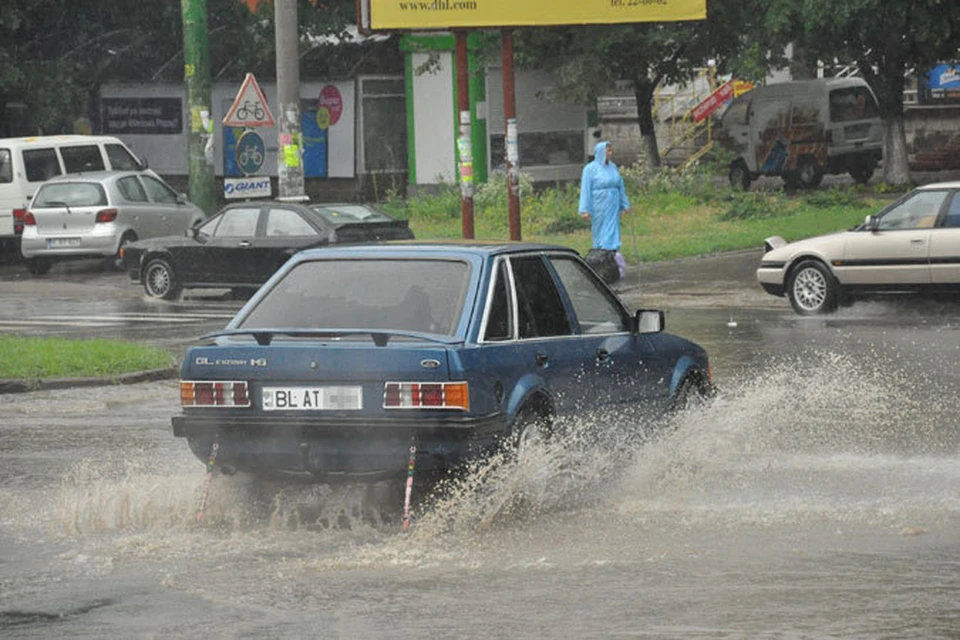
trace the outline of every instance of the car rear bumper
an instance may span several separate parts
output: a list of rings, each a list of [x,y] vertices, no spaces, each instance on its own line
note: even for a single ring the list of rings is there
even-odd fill
[[[84,235],[70,236],[77,239],[77,246],[61,247],[50,247],[48,240],[61,239],[59,238],[30,235],[25,234],[21,238],[21,252],[25,258],[45,258],[53,260],[81,259],[91,257],[110,257],[116,253],[119,241],[115,235]]]
[[[450,468],[493,449],[504,432],[507,418],[499,413],[478,418],[465,419],[398,419],[377,422],[352,420],[243,417],[181,415],[172,418],[174,436],[186,438],[194,455],[203,462],[208,461],[214,441],[218,443],[217,464],[242,471],[263,472],[289,471],[362,477],[388,477],[407,473],[410,442],[417,442],[417,469],[423,471],[440,471]]]

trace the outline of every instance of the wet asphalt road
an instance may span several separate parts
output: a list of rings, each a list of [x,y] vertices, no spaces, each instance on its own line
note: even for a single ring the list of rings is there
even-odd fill
[[[48,390],[0,397],[0,636],[6,638],[407,638],[416,636],[487,638],[960,638],[960,397],[960,303],[908,299],[859,303],[828,317],[800,318],[782,301],[765,295],[751,279],[760,252],[741,253],[641,266],[620,287],[629,306],[665,308],[669,329],[706,346],[721,394],[713,405],[682,415],[668,437],[622,453],[614,470],[609,449],[574,445],[545,452],[542,464],[488,476],[489,492],[459,488],[439,502],[420,504],[409,536],[399,529],[397,488],[278,485],[242,477],[217,477],[203,525],[194,523],[205,468],[169,430],[178,399],[175,380],[91,389]],[[35,280],[13,268],[0,269],[0,330],[25,326],[32,333],[126,337],[163,345],[177,353],[197,335],[220,326],[241,303],[215,291],[174,303],[149,302],[123,275],[92,268]],[[531,495],[527,510],[489,520],[491,508],[510,500],[520,485]],[[635,424],[638,413],[626,413],[609,421]],[[610,424],[582,424],[573,431],[604,429]],[[545,472],[574,466],[578,474]]]

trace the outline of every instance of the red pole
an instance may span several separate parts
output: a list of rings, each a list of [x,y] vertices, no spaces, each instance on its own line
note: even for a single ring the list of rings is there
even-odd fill
[[[508,195],[509,227],[510,239],[514,241],[521,241],[520,203],[519,198],[519,171],[518,134],[516,116],[516,106],[514,76],[513,43],[512,30],[503,28],[501,35],[502,41],[502,73],[505,126],[505,147]]]
[[[471,239],[475,238],[474,231],[473,170],[472,157],[472,144],[469,93],[469,85],[467,51],[467,35],[465,31],[459,30],[455,32],[456,44],[456,58],[457,92],[459,123],[459,137],[457,143],[459,162],[459,171],[461,191],[461,205],[462,235],[464,239]]]

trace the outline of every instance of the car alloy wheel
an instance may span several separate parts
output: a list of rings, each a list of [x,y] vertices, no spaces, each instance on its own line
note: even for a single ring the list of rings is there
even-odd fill
[[[792,273],[788,290],[790,301],[795,311],[802,315],[809,315],[832,312],[837,306],[837,285],[831,273],[822,263],[812,260],[807,260],[800,264]]]
[[[169,263],[162,259],[152,259],[147,266],[144,275],[144,287],[147,295],[153,298],[168,299],[172,299],[179,293],[179,289],[174,272]]]

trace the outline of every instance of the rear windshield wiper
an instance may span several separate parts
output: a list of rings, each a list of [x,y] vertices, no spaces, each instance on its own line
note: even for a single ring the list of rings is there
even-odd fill
[[[303,337],[316,338],[334,338],[352,335],[370,335],[374,343],[378,346],[385,346],[392,336],[406,337],[443,344],[456,344],[462,342],[459,338],[435,334],[412,331],[380,329],[334,328],[315,329],[293,328],[258,328],[256,329],[225,329],[205,334],[199,338],[203,340],[219,337],[241,335],[252,335],[259,345],[269,345],[275,336]]]

